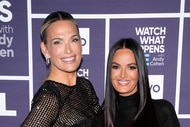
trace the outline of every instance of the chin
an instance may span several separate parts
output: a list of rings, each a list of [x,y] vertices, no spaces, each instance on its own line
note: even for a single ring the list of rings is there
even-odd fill
[[[65,71],[69,73],[73,73],[77,71],[76,69],[66,69]]]

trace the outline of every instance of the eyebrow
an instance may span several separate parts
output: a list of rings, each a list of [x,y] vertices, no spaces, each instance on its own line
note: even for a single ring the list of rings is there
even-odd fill
[[[58,37],[51,39],[54,40],[62,40],[63,41],[65,39]],[[79,37],[81,36],[77,34],[72,36],[69,38]]]
[[[127,64],[130,65],[138,65],[135,63],[129,63],[131,64]]]
[[[119,65],[117,62],[112,62],[112,64],[116,64]]]
[[[79,34],[76,34],[70,37],[72,38],[78,36],[76,37],[80,37],[80,35]]]
[[[136,65],[137,67],[137,64],[135,63],[131,63],[127,64],[127,66],[132,65]],[[120,64],[116,62],[112,62],[112,64],[120,65]]]

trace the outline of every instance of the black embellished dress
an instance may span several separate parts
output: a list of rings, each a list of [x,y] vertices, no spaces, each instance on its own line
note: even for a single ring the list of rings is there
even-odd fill
[[[68,86],[64,84],[57,82],[49,80],[45,81],[33,98],[32,107],[30,112],[24,121],[21,125],[21,127],[92,127],[96,125],[96,116],[99,109],[100,108],[97,96],[93,87],[89,80],[79,77],[78,76],[76,85],[72,86]]]

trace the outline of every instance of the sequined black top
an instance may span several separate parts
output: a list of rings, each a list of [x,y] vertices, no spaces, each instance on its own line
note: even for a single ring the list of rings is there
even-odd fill
[[[99,104],[95,91],[90,81],[84,78],[79,77],[78,76],[76,85],[72,86],[68,86],[54,81],[49,80],[45,81],[33,98],[32,107],[30,112],[24,121],[21,125],[21,127],[91,127],[96,125],[96,115],[100,107]]]

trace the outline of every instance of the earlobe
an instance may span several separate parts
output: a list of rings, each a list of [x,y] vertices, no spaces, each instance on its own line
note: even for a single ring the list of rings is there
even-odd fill
[[[41,42],[40,45],[41,51],[44,56],[44,57],[49,58],[49,55],[48,55],[46,47],[44,42]]]
[[[44,42],[41,42],[40,46],[42,54],[44,55],[47,67],[48,65],[49,67],[50,61],[50,57],[49,57],[47,48]]]

